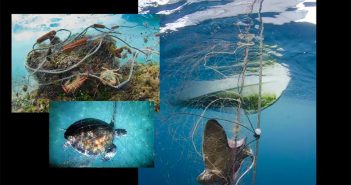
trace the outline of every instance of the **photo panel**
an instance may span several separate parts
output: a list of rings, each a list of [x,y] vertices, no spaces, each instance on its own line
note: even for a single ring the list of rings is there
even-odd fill
[[[159,74],[160,68],[159,58],[160,54],[159,49],[159,15],[120,14],[12,14],[12,112],[49,112],[49,101],[131,101],[135,100],[148,101],[155,101],[155,110],[159,111]]]
[[[316,129],[317,125],[316,114],[316,96],[317,92],[316,81],[316,0],[303,1],[287,0],[283,1],[267,0],[199,1],[179,1],[139,0],[139,13],[144,14],[157,13],[161,18],[160,31],[161,51],[161,109],[155,129],[157,133],[155,140],[155,151],[157,155],[154,169],[139,169],[139,185],[166,184],[171,185],[210,184],[252,185],[257,184],[312,185],[316,184]]]
[[[49,115],[50,119],[49,128],[49,159],[50,167],[64,168],[149,168],[154,166],[154,128],[155,120],[154,103],[150,101],[71,101],[67,102],[52,101],[50,104],[50,110]]]

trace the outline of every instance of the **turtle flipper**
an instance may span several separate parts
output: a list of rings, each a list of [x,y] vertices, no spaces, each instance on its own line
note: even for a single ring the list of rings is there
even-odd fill
[[[218,171],[216,174],[216,172],[209,169],[205,169],[197,178],[197,181],[202,184],[205,185],[219,184],[223,184],[225,183],[224,179],[219,176],[220,173]]]
[[[115,129],[115,136],[125,136],[127,133],[126,129],[117,128],[119,129]]]

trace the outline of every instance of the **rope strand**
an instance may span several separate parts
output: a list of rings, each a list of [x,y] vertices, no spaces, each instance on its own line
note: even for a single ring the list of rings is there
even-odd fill
[[[259,87],[258,106],[257,125],[257,129],[260,129],[261,113],[261,105],[262,87],[262,70],[263,50],[263,35],[264,27],[261,15],[262,5],[264,0],[260,0],[260,5],[258,15],[261,25],[260,26],[260,47],[259,45],[260,51],[260,58],[259,79]],[[256,183],[256,178],[257,164],[259,145],[259,139],[257,139],[256,142],[256,147],[254,157],[255,155],[254,161],[252,181],[252,185],[255,185]]]

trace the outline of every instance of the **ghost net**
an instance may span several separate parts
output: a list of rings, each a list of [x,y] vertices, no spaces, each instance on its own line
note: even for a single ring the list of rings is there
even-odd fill
[[[118,36],[120,33],[114,30],[119,27],[109,28],[100,24],[95,24],[86,28],[79,34],[72,36],[70,30],[62,29],[55,31],[51,31],[36,40],[38,41],[33,45],[33,49],[29,52],[27,61],[25,67],[31,72],[30,75],[35,75],[41,85],[46,85],[53,84],[59,81],[67,80],[62,87],[67,94],[74,91],[85,81],[87,77],[92,77],[98,79],[104,84],[117,89],[123,87],[130,79],[133,72],[133,68],[135,64],[135,60],[139,53],[146,55],[149,50],[142,50],[132,46]],[[124,81],[119,81],[122,76],[117,58],[127,58],[128,54],[133,56],[129,59],[130,65],[130,69],[129,74]],[[62,42],[55,34],[62,31],[69,32],[69,36]],[[94,36],[87,34],[88,30],[92,28],[101,33]],[[116,40],[120,41],[126,46],[116,47]],[[40,44],[46,40],[51,40],[49,45]],[[132,54],[132,49],[136,51]],[[40,47],[36,48],[37,44]],[[71,79],[75,80],[69,81]]]
[[[151,61],[151,57],[160,55],[157,49],[152,47],[138,48],[126,41],[126,34],[122,33],[125,29],[134,29],[139,26],[145,27],[142,25],[130,26],[118,25],[110,27],[100,24],[94,24],[85,28],[79,33],[72,34],[70,30],[65,29],[53,30],[38,38],[34,44],[31,51],[27,55],[27,59],[25,63],[25,67],[29,73],[28,80],[25,84],[25,90],[32,89],[29,99],[41,99],[46,101],[51,100],[122,100],[138,100],[153,99],[156,103],[158,102],[159,78],[159,66],[158,61]],[[45,103],[45,109],[23,110],[19,111],[38,112],[45,111],[48,103]],[[13,106],[15,110],[24,107],[28,107],[15,102]],[[40,104],[39,100],[33,103],[33,105]],[[30,83],[30,79],[34,79],[36,83]],[[147,32],[152,32],[152,29],[148,29]],[[145,62],[136,62],[144,59]]]

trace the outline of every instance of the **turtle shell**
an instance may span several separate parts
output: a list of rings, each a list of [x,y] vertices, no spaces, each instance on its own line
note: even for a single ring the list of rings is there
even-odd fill
[[[101,120],[93,118],[86,118],[77,121],[70,125],[66,130],[64,135],[65,139],[68,139],[69,136],[73,136],[82,132],[104,130],[112,132],[114,131],[114,128],[109,124]]]
[[[69,126],[64,134],[65,139],[67,139],[67,143],[79,152],[86,155],[97,155],[105,153],[110,149],[115,147],[113,143],[114,135],[114,128],[109,124],[101,120],[93,118],[88,118],[77,121]]]

